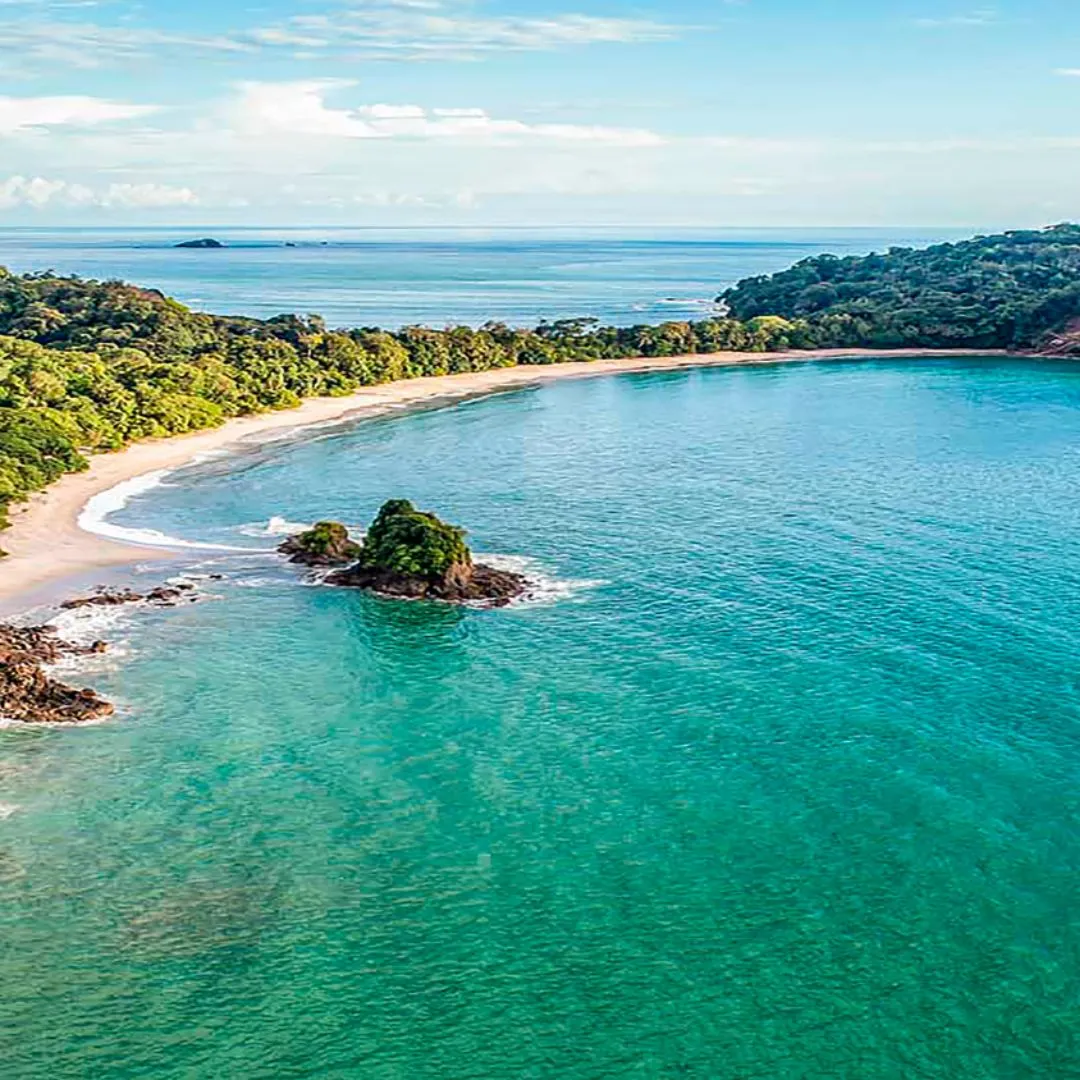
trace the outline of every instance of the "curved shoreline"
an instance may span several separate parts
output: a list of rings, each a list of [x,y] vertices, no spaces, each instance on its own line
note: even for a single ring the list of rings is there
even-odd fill
[[[81,574],[143,562],[174,559],[182,553],[177,549],[135,545],[112,540],[80,528],[78,520],[90,498],[143,474],[179,469],[202,455],[232,448],[267,434],[346,422],[409,407],[446,402],[568,378],[711,367],[766,366],[802,362],[879,359],[913,359],[1011,355],[1000,351],[942,350],[835,350],[777,353],[736,353],[589,361],[546,366],[503,368],[480,372],[420,378],[373,386],[343,397],[310,399],[296,409],[236,418],[219,427],[190,434],[136,443],[120,451],[93,456],[88,471],[66,475],[46,489],[11,509],[11,527],[0,534],[0,545],[9,555],[0,561],[0,600],[7,600]]]

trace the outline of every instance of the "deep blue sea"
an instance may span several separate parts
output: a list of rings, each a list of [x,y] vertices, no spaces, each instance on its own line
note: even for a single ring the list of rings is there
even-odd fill
[[[1063,1080],[1080,1075],[1080,367],[1072,363],[973,359],[708,370],[569,381],[257,447],[181,471],[134,494],[110,522],[209,546],[180,552],[174,571],[199,582],[201,601],[175,610],[113,612],[81,632],[110,637],[120,649],[78,675],[122,704],[118,717],[92,728],[0,730],[0,1073],[15,1080],[263,1080],[675,1080]],[[393,601],[318,586],[267,552],[290,526],[328,516],[361,525],[392,496],[405,496],[469,528],[474,549],[522,564],[539,584],[533,601],[497,612]],[[145,567],[136,580],[156,584],[165,570]]]
[[[862,254],[895,246],[921,246],[960,235],[943,230],[621,230],[617,231],[377,229],[238,230],[209,228],[197,230],[0,229],[0,265],[18,272],[49,270],[97,278],[117,278],[159,289],[202,311],[263,317],[284,313],[321,313],[333,326],[478,325],[493,320],[524,326],[567,317],[594,317],[614,326],[709,316],[720,291],[744,277],[778,271],[805,257],[823,253]],[[224,250],[175,250],[176,242],[209,235],[228,245]]]

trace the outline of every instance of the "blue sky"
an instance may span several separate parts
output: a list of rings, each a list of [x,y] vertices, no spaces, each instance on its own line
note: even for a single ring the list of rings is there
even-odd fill
[[[1028,226],[1080,216],[1080,4],[1063,0],[1016,0],[989,7],[929,0],[646,0],[276,0],[261,4],[103,0],[0,0],[0,221],[8,223],[464,224]]]

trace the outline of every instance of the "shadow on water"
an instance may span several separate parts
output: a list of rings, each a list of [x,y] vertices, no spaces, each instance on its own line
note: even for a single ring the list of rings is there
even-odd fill
[[[347,621],[351,633],[373,651],[382,663],[398,668],[424,667],[436,663],[443,673],[465,662],[463,647],[468,639],[470,618],[478,613],[454,605],[437,602],[394,599],[340,589],[341,598],[347,605]]]

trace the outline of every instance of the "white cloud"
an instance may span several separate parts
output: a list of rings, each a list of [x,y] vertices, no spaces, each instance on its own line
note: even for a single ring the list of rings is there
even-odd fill
[[[0,0],[0,68],[6,76],[52,71],[58,66],[82,69],[102,68],[161,58],[224,57],[264,53],[288,59],[371,58],[386,60],[472,59],[502,51],[548,51],[587,45],[666,41],[676,38],[684,29],[649,19],[569,14],[540,17],[478,15],[470,0],[431,0],[427,2],[387,2],[352,0],[333,10],[290,16],[275,24],[242,27],[225,34],[198,34],[133,24],[126,15],[116,18],[110,5],[85,0]],[[93,10],[101,10],[101,17],[90,17]]]
[[[293,16],[282,24],[258,28],[251,33],[251,39],[267,47],[289,47],[328,52],[351,52],[373,57],[403,59],[468,59],[498,50],[544,51],[595,44],[669,41],[680,35],[680,27],[646,19],[569,14],[541,18],[514,16],[478,16],[470,5],[459,0],[433,3],[353,3],[335,12]]]
[[[436,108],[432,110],[432,115],[440,117],[483,117],[487,115],[485,110],[477,108]]]
[[[0,183],[0,207],[5,209],[20,206],[40,207],[46,205],[65,190],[69,186],[65,181],[49,180],[40,177],[31,179],[19,176],[14,176]]]
[[[356,139],[451,139],[475,141],[539,139],[627,146],[658,146],[666,142],[662,136],[648,130],[586,125],[540,123],[530,124],[519,120],[494,118],[481,108],[440,108],[429,110],[417,105],[372,104],[350,109],[329,107],[323,98],[329,93],[355,84],[340,80],[314,80],[284,83],[250,82],[239,84],[237,98],[225,107],[225,117],[233,129],[248,136],[276,133]]]
[[[58,66],[86,70],[139,61],[163,53],[178,53],[188,59],[193,54],[227,55],[258,52],[258,47],[252,42],[238,37],[177,34],[153,29],[71,21],[59,18],[10,20],[0,21],[0,54],[4,72],[8,74],[26,74],[44,69],[51,72]]]
[[[324,136],[350,138],[377,138],[381,135],[358,111],[328,108],[324,101],[324,95],[332,90],[353,85],[347,80],[311,80],[285,83],[245,82],[237,85],[238,97],[225,108],[226,120],[241,134],[254,135],[283,132],[312,136]]]
[[[396,105],[377,104],[361,107],[358,112],[376,119],[423,119],[426,115],[425,110],[417,106],[407,105]]]
[[[187,187],[178,187],[157,183],[111,183],[97,197],[97,201],[104,207],[146,208],[162,208],[198,205],[200,201],[195,192]]]
[[[158,111],[156,106],[138,105],[85,96],[20,97],[0,96],[0,135],[39,129],[66,126],[84,127],[141,117]]]
[[[13,176],[0,182],[0,209],[23,207],[39,209],[47,206],[140,209],[170,208],[197,205],[200,200],[190,188],[153,183],[115,183],[96,189],[80,183],[36,177]]]
[[[915,19],[915,25],[924,28],[958,28],[983,27],[998,24],[1001,20],[995,11],[984,9],[941,17],[927,17]]]

